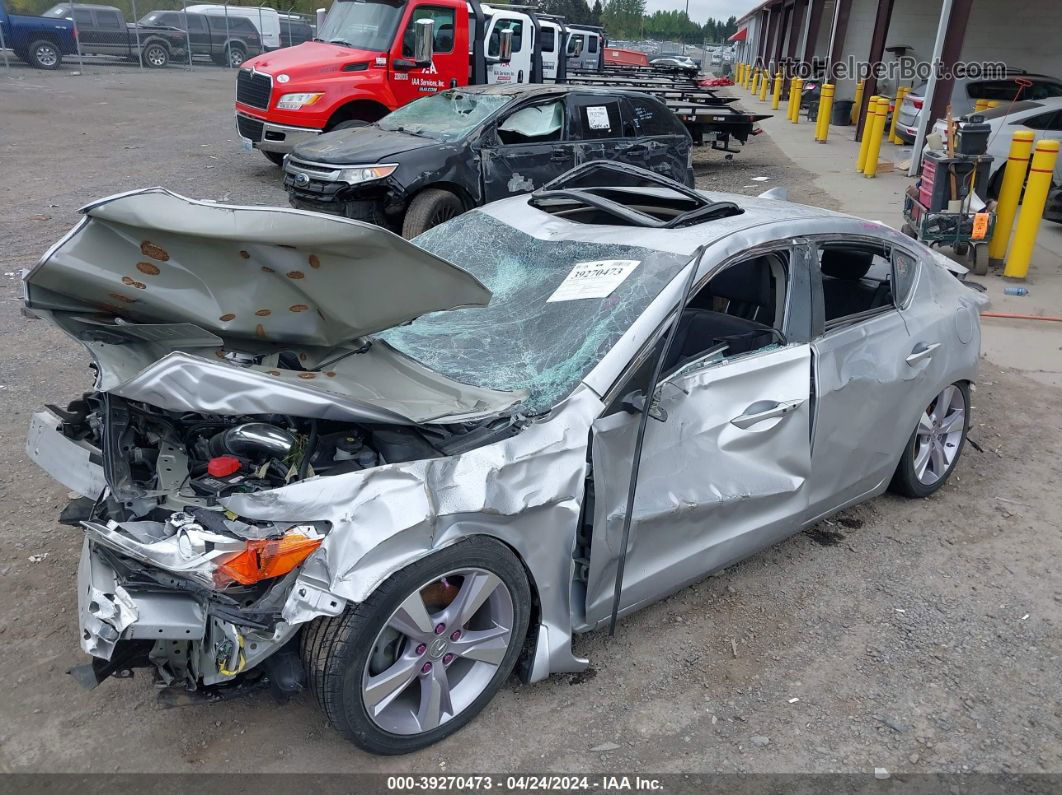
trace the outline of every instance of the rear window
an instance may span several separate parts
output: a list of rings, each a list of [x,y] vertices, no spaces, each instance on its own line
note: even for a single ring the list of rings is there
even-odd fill
[[[674,135],[683,133],[684,128],[671,111],[645,98],[639,97],[628,97],[639,134],[646,136]]]

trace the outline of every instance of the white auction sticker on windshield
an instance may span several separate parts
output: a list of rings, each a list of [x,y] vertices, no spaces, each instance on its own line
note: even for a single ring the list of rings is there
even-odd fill
[[[610,123],[608,113],[606,107],[602,106],[587,106],[586,111],[588,124],[591,129],[610,129]]]
[[[634,260],[602,260],[576,263],[564,280],[546,302],[558,302],[607,297],[630,275],[641,262]]]

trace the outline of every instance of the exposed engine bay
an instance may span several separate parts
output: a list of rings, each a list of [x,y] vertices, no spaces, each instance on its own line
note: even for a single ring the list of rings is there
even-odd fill
[[[83,633],[80,645],[96,659],[72,673],[91,688],[108,676],[142,666],[154,667],[166,703],[182,703],[198,688],[197,698],[210,699],[237,694],[256,684],[272,686],[280,694],[301,689],[302,670],[292,641],[297,629],[284,621],[283,609],[302,563],[318,549],[330,528],[328,522],[270,522],[245,520],[223,506],[226,497],[280,488],[305,479],[343,474],[395,463],[437,458],[515,433],[520,429],[506,418],[455,425],[414,426],[353,423],[279,415],[230,416],[168,411],[103,392],[92,392],[61,409],[54,406],[36,416],[40,431],[90,453],[107,484],[98,495],[73,499],[59,521],[84,528],[86,537],[79,576]],[[202,684],[226,687],[201,690]]]

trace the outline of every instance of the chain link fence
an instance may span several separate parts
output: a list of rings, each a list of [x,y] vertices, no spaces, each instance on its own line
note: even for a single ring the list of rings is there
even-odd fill
[[[68,1],[50,4],[47,0],[24,0],[6,9],[14,17],[6,27],[0,24],[0,68],[9,71],[29,66],[42,69],[70,68],[82,72],[96,68],[112,68],[124,64],[146,69],[238,68],[244,61],[266,51],[297,45],[316,36],[316,18],[299,11],[305,4],[275,7],[238,5],[233,3],[205,4],[183,0],[117,0],[118,5],[101,5]]]

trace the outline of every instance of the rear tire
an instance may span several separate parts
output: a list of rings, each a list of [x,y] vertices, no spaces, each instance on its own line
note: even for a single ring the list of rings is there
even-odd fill
[[[225,62],[231,68],[240,68],[246,59],[246,53],[242,47],[234,46],[227,46]]]
[[[531,592],[522,564],[503,543],[488,537],[475,537],[458,542],[393,574],[363,602],[347,609],[341,616],[314,619],[302,633],[301,650],[310,689],[331,723],[343,736],[370,753],[393,755],[408,753],[435,743],[460,729],[482,710],[510,676],[522,648],[530,619]],[[447,607],[458,605],[467,582],[470,592],[491,592],[475,609],[476,620],[449,620]],[[492,645],[488,662],[483,645],[471,645],[463,652],[458,644],[468,644],[474,633],[506,628],[503,623],[491,622],[499,605],[511,624],[509,633],[492,633],[503,638]],[[396,627],[427,623],[427,632],[422,640]],[[434,712],[424,703],[436,691]],[[396,684],[370,685],[371,677]],[[403,610],[415,600],[421,611]],[[451,630],[457,628],[461,637],[451,643]],[[388,689],[373,700],[368,693]],[[438,656],[444,651],[457,651],[455,655]],[[461,575],[473,571],[475,581]],[[451,584],[457,573],[462,584]],[[400,720],[390,731],[384,727]],[[430,625],[440,620],[433,634]],[[445,701],[436,694],[445,691]],[[436,643],[447,648],[434,650]]]
[[[465,211],[462,202],[456,195],[444,189],[428,188],[415,196],[408,208],[402,225],[402,237],[410,239],[433,227],[443,223]]]
[[[950,385],[934,398],[920,417],[918,423],[907,444],[890,484],[890,490],[910,498],[924,498],[939,490],[951,475],[962,453],[969,426],[970,393],[968,383],[961,381]]]
[[[284,161],[285,153],[258,150],[277,167],[282,167]]]
[[[58,47],[52,40],[42,39],[33,42],[26,51],[25,59],[34,68],[49,70],[55,70],[59,68],[62,62],[62,56]]]

